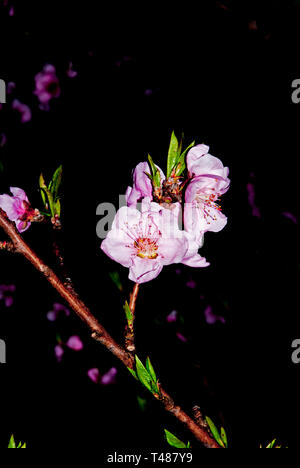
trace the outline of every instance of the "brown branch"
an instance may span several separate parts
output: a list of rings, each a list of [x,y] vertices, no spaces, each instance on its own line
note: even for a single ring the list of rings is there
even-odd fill
[[[135,339],[134,332],[135,312],[136,302],[139,290],[139,284],[136,283],[130,296],[130,301],[129,306],[131,313],[131,320],[128,321],[125,332],[125,346],[128,351],[133,355],[135,354]]]
[[[14,251],[24,256],[46,279],[75,312],[87,326],[91,329],[93,338],[100,342],[126,366],[132,369],[134,368],[134,357],[118,344],[115,341],[93,315],[85,304],[79,298],[74,292],[69,290],[56,275],[36,254],[23,239],[17,231],[14,223],[9,221],[4,211],[0,208],[0,225],[9,237],[14,247]],[[163,405],[166,410],[172,414],[188,428],[197,440],[201,442],[206,448],[221,448],[205,429],[201,427],[178,406],[176,406],[172,398],[160,387],[160,395],[154,395]],[[138,287],[136,286],[130,300],[130,304],[134,311],[137,297]]]

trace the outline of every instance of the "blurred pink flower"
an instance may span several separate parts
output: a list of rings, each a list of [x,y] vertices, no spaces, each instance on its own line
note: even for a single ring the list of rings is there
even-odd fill
[[[179,332],[177,332],[176,335],[178,339],[184,343],[186,343],[188,340],[186,337]]]
[[[6,194],[0,195],[0,208],[5,211],[8,217],[12,221],[14,221],[19,232],[24,232],[30,227],[32,219],[38,215],[39,211],[32,208],[28,200],[26,193],[22,189],[15,187],[10,187],[10,190],[13,196],[8,195]]]
[[[55,346],[54,350],[56,358],[58,362],[61,362],[63,354],[64,354],[64,350],[63,347],[59,344]]]
[[[288,219],[292,221],[294,224],[298,224],[298,221],[297,216],[296,216],[293,214],[289,212],[282,212],[282,216],[283,216]]]
[[[75,336],[71,336],[66,343],[66,346],[71,349],[75,351],[81,351],[83,348],[83,344],[79,336],[73,335]]]
[[[68,309],[63,305],[59,303],[54,303],[53,306],[53,310],[50,310],[47,314],[47,319],[50,321],[55,321],[60,313],[64,313],[66,317],[70,315],[70,310]]]
[[[204,312],[205,318],[207,324],[214,324],[218,321],[219,321],[224,324],[225,324],[225,319],[221,316],[214,314],[211,306],[207,306]]]
[[[167,318],[166,319],[168,323],[175,323],[177,321],[178,317],[178,311],[174,310],[167,316]]]
[[[261,216],[260,210],[259,209],[256,205],[255,198],[255,185],[252,183],[248,183],[247,186],[248,198],[248,202],[252,210],[252,216],[260,218]]]
[[[15,285],[6,285],[2,284],[1,286],[0,284],[0,300],[3,300],[4,302],[5,307],[11,307],[13,303],[14,299],[13,298],[12,293],[14,293],[16,289]]]
[[[17,110],[21,115],[21,122],[24,123],[28,122],[31,120],[32,116],[31,109],[25,104],[16,99],[12,101],[12,109]]]
[[[130,207],[122,207],[117,213],[110,231],[101,246],[102,250],[111,258],[129,269],[129,278],[136,283],[143,283],[151,280],[157,277],[162,270],[163,266],[181,262],[187,253],[189,248],[189,244],[184,232],[180,231],[169,210],[163,209],[156,203],[144,203],[141,212],[134,208]]]
[[[116,380],[117,370],[115,367],[112,367],[108,372],[101,377],[100,381],[102,385],[109,385],[115,383]]]
[[[67,76],[70,78],[74,78],[78,75],[77,70],[76,72],[73,68],[73,66],[72,62],[69,62],[69,66],[67,72]]]
[[[88,377],[95,383],[99,383],[100,379],[100,373],[98,368],[92,368],[87,371],[87,373]]]
[[[38,73],[35,77],[35,88],[34,93],[38,98],[41,104],[40,108],[43,110],[49,110],[49,101],[53,98],[58,98],[60,95],[60,88],[59,81],[56,75],[56,68],[52,65],[48,64],[44,66],[42,71]]]

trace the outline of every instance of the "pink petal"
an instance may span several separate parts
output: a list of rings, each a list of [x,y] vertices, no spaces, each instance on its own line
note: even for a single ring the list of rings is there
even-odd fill
[[[167,318],[166,319],[168,323],[175,323],[177,321],[178,315],[178,311],[174,310],[167,316]]]
[[[14,195],[12,196],[20,198],[22,201],[26,201],[29,202],[28,198],[25,192],[25,191],[20,188],[16,187],[10,187],[10,192]]]
[[[64,350],[61,345],[56,345],[54,349],[55,355],[57,359],[57,360],[59,363],[62,359],[63,353],[64,355]]]
[[[159,262],[154,259],[143,258],[135,257],[133,261],[133,264],[129,271],[129,279],[137,283],[141,284],[152,280],[158,276],[164,266]]]

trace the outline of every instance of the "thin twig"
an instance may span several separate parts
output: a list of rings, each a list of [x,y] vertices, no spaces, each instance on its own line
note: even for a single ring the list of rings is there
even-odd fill
[[[127,368],[134,369],[134,357],[118,344],[115,341],[93,315],[85,304],[80,300],[78,296],[68,289],[57,276],[36,254],[23,239],[17,231],[14,223],[9,221],[4,211],[0,208],[0,225],[10,238],[15,249],[14,251],[24,256],[47,280],[56,290],[87,326],[91,329],[93,338],[100,342],[124,364]],[[160,395],[155,396],[163,405],[166,410],[173,415],[187,427],[197,440],[201,442],[206,448],[221,448],[205,429],[197,425],[195,421],[184,412],[181,407],[177,406],[169,395],[160,386]],[[132,307],[135,307],[137,292],[131,297]]]

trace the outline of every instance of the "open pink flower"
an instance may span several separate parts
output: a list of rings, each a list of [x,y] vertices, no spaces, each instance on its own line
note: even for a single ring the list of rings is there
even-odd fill
[[[10,190],[13,196],[6,194],[0,195],[0,208],[5,211],[8,217],[12,221],[14,221],[19,232],[24,232],[30,227],[32,219],[38,215],[39,211],[32,208],[30,204],[26,194],[22,189],[15,187],[10,187]]]
[[[187,156],[187,165],[190,177],[192,177],[191,182],[188,184],[185,195],[184,225],[186,230],[194,237],[196,242],[201,245],[203,241],[203,234],[208,231],[218,232],[223,229],[227,222],[226,216],[221,212],[221,208],[218,202],[220,197],[228,190],[230,183],[228,176],[229,169],[223,166],[222,162],[217,158],[208,154],[209,147],[203,145],[198,145],[190,150]]]
[[[152,202],[153,198],[153,190],[152,183],[147,174],[151,173],[149,165],[147,162],[140,162],[136,167],[133,174],[133,188],[128,186],[126,193],[126,201],[128,206],[136,207],[137,203],[144,198],[149,198]],[[162,182],[165,178],[165,176],[161,169],[157,166],[156,166],[160,173]]]
[[[42,71],[35,76],[35,88],[34,93],[38,98],[41,104],[41,108],[44,110],[49,110],[49,102],[52,98],[56,98],[60,96],[60,88],[59,81],[56,75],[56,68],[52,65],[48,64],[44,66]]]
[[[170,212],[170,210],[162,209],[157,203],[144,203],[142,213],[133,207],[122,207],[117,213],[112,226],[112,230],[108,233],[107,238],[102,242],[101,249],[111,258],[129,269],[129,278],[136,283],[143,283],[151,280],[158,276],[164,266],[175,263],[179,263],[183,260],[189,249],[189,245],[188,240],[184,232],[179,230],[174,216]]]

